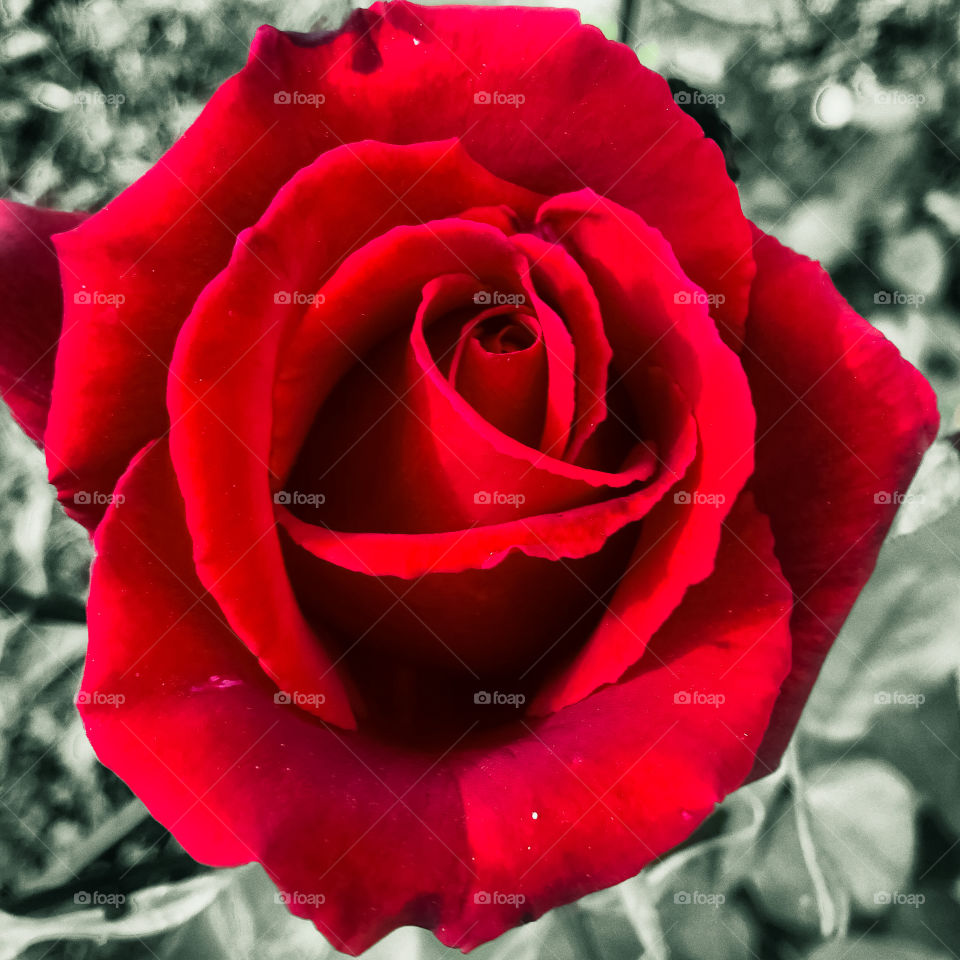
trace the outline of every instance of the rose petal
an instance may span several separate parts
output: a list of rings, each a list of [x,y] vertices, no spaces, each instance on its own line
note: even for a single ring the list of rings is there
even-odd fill
[[[565,563],[554,574],[567,580],[564,590],[547,580],[541,564],[514,561],[505,571],[491,572],[514,552],[554,561],[588,557],[599,552],[611,536],[653,509],[641,533],[645,546],[655,530],[658,551],[638,559],[621,590],[617,607],[534,709],[548,713],[616,679],[642,654],[643,645],[679,602],[686,589],[711,571],[722,520],[749,472],[749,461],[717,487],[718,473],[752,443],[752,418],[746,381],[735,354],[722,344],[713,322],[673,259],[662,238],[626,210],[582,210],[601,198],[577,195],[546,203],[543,218],[567,232],[581,248],[588,276],[607,263],[620,284],[597,272],[599,300],[608,311],[614,355],[657,364],[651,371],[632,361],[626,373],[637,404],[658,430],[656,448],[670,457],[692,454],[686,409],[670,391],[672,375],[699,409],[702,450],[686,493],[718,501],[658,504],[683,471],[665,465],[646,489],[585,506],[556,504],[562,492],[544,466],[534,479],[523,447],[510,462],[509,438],[497,439],[451,388],[427,346],[423,304],[411,338],[417,363],[412,372],[394,359],[393,369],[375,364],[357,368],[364,385],[351,384],[338,403],[323,403],[322,416],[344,433],[336,443],[331,432],[313,437],[307,446],[319,459],[293,477],[311,490],[321,475],[332,494],[312,512],[278,507],[277,518],[295,543],[328,565],[311,566],[293,554],[301,598],[335,595],[346,601],[327,616],[349,643],[379,651],[393,643],[425,660],[456,662],[479,674],[494,669],[488,636],[509,637],[510,662],[528,679],[533,662],[548,665],[572,649],[570,630],[548,618],[542,631],[524,621],[522,631],[502,622],[501,613],[516,606],[523,584],[525,609],[542,614],[544,598],[576,596],[563,614],[582,624],[586,609],[596,613],[602,593],[615,579],[606,558],[588,571]],[[306,372],[332,360],[339,341],[371,325],[381,330],[406,312],[396,297],[418,286],[417,270],[448,270],[457,259],[479,260],[457,244],[496,232],[454,221],[398,230],[357,252],[327,287],[326,301],[306,318],[316,345],[295,355]],[[489,481],[495,492],[523,491],[528,498],[515,507],[507,500],[493,514]],[[464,512],[462,528],[438,529],[448,504]],[[372,282],[389,274],[399,291]],[[466,609],[478,611],[470,618],[448,616]],[[325,342],[328,330],[344,331]],[[632,218],[627,236],[621,219]],[[388,477],[376,465],[390,463]],[[686,297],[674,302],[682,283]],[[515,508],[517,520],[503,518]]]
[[[464,950],[490,939],[518,921],[516,905],[478,902],[477,892],[514,892],[525,897],[521,908],[530,916],[632,877],[649,861],[680,843],[748,773],[782,680],[790,667],[789,590],[774,558],[769,525],[744,494],[726,520],[714,574],[689,590],[681,606],[650,643],[651,660],[638,665],[620,682],[546,718],[524,722],[520,735],[488,750],[478,749],[459,763],[458,782],[466,811],[467,844],[476,857],[477,878],[462,919],[448,931]]]
[[[338,663],[358,690],[360,720],[408,744],[428,740],[471,707],[477,690],[496,684],[531,701],[549,668],[585,643],[629,557],[637,531],[628,526],[617,531],[585,557],[552,560],[514,552],[487,568],[466,568],[458,572],[427,569],[415,578],[367,575],[318,558],[292,541],[284,555],[296,593],[305,614],[337,640]],[[287,533],[299,532],[286,524]]]
[[[552,421],[556,420],[556,402],[551,403],[550,370],[554,362],[545,345],[543,320],[535,315],[536,302],[524,290],[523,280],[512,273],[505,278],[513,293],[487,289],[471,273],[445,274],[428,280],[421,293],[422,309],[431,316],[423,331],[432,362],[444,375],[449,384],[488,424],[524,445],[538,447],[545,428],[545,418],[550,405]],[[517,270],[524,269],[521,259],[514,262]],[[572,369],[569,394],[572,402]],[[567,411],[567,430],[572,409]],[[558,429],[563,429],[561,415]]]
[[[688,276],[720,299],[715,312],[730,343],[740,340],[754,266],[751,259],[749,226],[742,214],[736,186],[728,178],[721,150],[675,103],[665,79],[643,67],[629,47],[609,41],[595,28],[581,25],[576,10],[428,6],[397,1],[355,14],[339,32],[292,36],[265,27],[254,42],[255,55],[274,72],[266,91],[322,95],[324,103],[263,107],[292,140],[310,139],[314,146],[367,136],[398,143],[458,136],[475,159],[498,176],[550,195],[588,187],[635,211],[666,236]]]
[[[321,491],[327,498],[316,520],[341,532],[341,546],[357,531],[381,534],[456,531],[475,522],[494,524],[509,516],[522,517],[571,509],[609,494],[605,487],[625,488],[651,477],[653,465],[640,455],[618,472],[588,470],[545,455],[496,430],[451,387],[427,343],[423,325],[442,286],[428,286],[470,262],[479,288],[486,285],[534,303],[536,296],[523,282],[524,259],[502,234],[487,225],[451,220],[397,229],[376,239],[347,259],[321,293],[324,299],[304,316],[278,371],[275,419],[281,422],[317,420],[288,484],[291,490]],[[682,437],[659,433],[659,424],[651,429],[665,462],[647,490],[638,494],[611,532],[642,510],[681,475],[691,450]],[[491,552],[482,536],[472,537],[475,565],[491,566]],[[519,499],[498,507],[481,496],[493,490]],[[412,356],[406,356],[404,318],[417,316],[411,339]],[[398,568],[374,570],[355,557],[349,568],[397,576]],[[343,371],[352,364],[351,378],[332,391]],[[422,285],[433,292],[416,308]],[[384,459],[392,466],[387,474],[376,467]],[[374,344],[384,344],[375,358],[368,355]],[[449,302],[439,299],[437,311],[442,314]],[[312,544],[329,541],[326,530]],[[417,564],[395,558],[412,570]],[[398,343],[386,342],[391,330]]]
[[[42,446],[48,412],[56,351],[61,332],[62,298],[59,268],[50,238],[52,234],[72,229],[87,215],[32,207],[6,200],[0,200],[0,300],[3,304],[3,345],[0,366],[0,391],[18,423],[37,444]]]
[[[342,258],[370,237],[401,223],[415,223],[485,203],[506,203],[516,210],[535,209],[535,196],[489,175],[455,141],[399,146],[369,142],[348,144],[315,160],[316,150],[297,159],[292,143],[276,151],[280,130],[250,128],[264,95],[257,65],[252,67],[220,89],[185,139],[180,141],[142,178],[84,225],[82,234],[58,237],[58,252],[65,267],[67,335],[57,373],[58,387],[51,414],[50,441],[58,456],[50,462],[51,477],[68,507],[76,489],[109,490],[136,451],[166,430],[168,419],[163,400],[175,340],[203,287],[227,264],[239,231],[253,223],[272,199],[267,230],[290,256],[277,276],[273,295],[310,295]],[[73,303],[73,295],[85,288],[109,295],[111,303]],[[77,518],[94,526],[103,508],[93,504]],[[205,144],[203,157],[194,156],[194,144]],[[286,182],[304,162],[311,165]]]
[[[266,26],[256,35],[246,67],[219,89],[195,123],[152,169],[57,247],[66,270],[67,332],[50,419],[53,479],[68,505],[76,489],[109,490],[136,450],[165,430],[164,389],[175,337],[203,286],[227,263],[238,232],[255,222],[290,176],[326,151],[369,138],[399,144],[460,137],[470,154],[497,176],[548,194],[588,186],[639,212],[666,235],[689,276],[707,287],[718,277],[716,313],[732,343],[739,339],[753,270],[749,231],[719,148],[674,104],[665,80],[640,65],[632,51],[579,24],[575,11],[427,7],[400,2],[355,13],[340,32],[289,36]],[[377,220],[384,207],[373,177],[360,184],[354,176],[323,196],[324,207],[353,209],[346,221],[372,233],[387,227]],[[79,308],[71,301],[80,284],[123,300],[116,308]],[[474,101],[477,94],[492,92],[525,97],[521,108]],[[374,212],[363,216],[354,205],[370,186]],[[468,207],[510,203],[499,197],[478,199]],[[410,221],[442,215],[416,210]],[[87,510],[83,521],[94,525],[99,511]],[[410,180],[389,199],[404,196]],[[431,199],[430,182],[418,195]]]
[[[358,953],[401,924],[418,924],[433,929],[444,943],[468,949],[563,902],[632,876],[650,859],[682,841],[747,772],[789,660],[789,589],[779,576],[767,525],[746,496],[729,517],[715,575],[690,591],[683,606],[653,642],[665,662],[544,720],[515,724],[493,740],[452,731],[443,747],[430,752],[400,750],[359,733],[340,732],[275,699],[276,691],[209,603],[196,598],[203,588],[191,575],[191,550],[176,486],[161,443],[136,459],[118,489],[124,496],[99,529],[92,588],[90,649],[79,699],[88,734],[101,760],[117,772],[196,859],[222,867],[259,859],[282,888],[294,912],[310,918],[338,949]],[[154,632],[143,637],[145,610]]]
[[[757,411],[756,474],[751,482],[759,505],[770,518],[780,561],[796,597],[792,623],[794,664],[757,760],[755,775],[764,775],[777,765],[826,654],[874,566],[879,549],[897,508],[897,493],[905,492],[923,453],[936,435],[938,419],[935,398],[927,382],[901,357],[895,347],[844,302],[820,266],[755,229],[758,270],[743,356]]]
[[[674,379],[690,403],[699,433],[699,454],[673,498],[659,504],[646,518],[633,559],[601,624],[575,659],[546,686],[530,709],[544,715],[582,698],[602,684],[616,681],[643,653],[647,640],[675,609],[688,587],[710,574],[724,516],[751,473],[754,418],[747,381],[734,352],[724,345],[699,293],[688,280],[664,237],[633,213],[587,191],[548,200],[537,215],[542,228],[562,239],[587,275],[600,304],[613,354],[612,370],[628,384],[642,364],[651,362]]]
[[[579,557],[598,550],[609,535],[643,513],[681,473],[690,451],[682,426],[666,413],[677,405],[668,392],[653,421],[654,430],[671,423],[670,430],[658,438],[667,461],[656,485],[624,500],[554,516],[532,516],[550,508],[524,503],[529,519],[484,524],[482,531],[458,530],[420,535],[379,532],[376,524],[351,523],[351,530],[344,530],[343,514],[325,513],[325,526],[312,528],[281,508],[277,515],[295,541],[320,558],[356,571],[379,576],[415,577],[427,573],[490,568],[514,548],[534,557]],[[298,404],[305,421],[323,404],[325,390],[349,359],[362,354],[362,344],[378,339],[409,307],[396,297],[409,295],[433,273],[454,270],[456,262],[477,256],[456,247],[474,237],[487,237],[495,243],[496,231],[442,222],[419,228],[404,228],[374,241],[349,259],[325,289],[324,301],[306,315],[280,373],[288,402],[276,416],[286,422],[297,415],[292,403]],[[650,270],[663,275],[658,285],[648,280],[652,294],[641,289],[621,311],[653,309],[660,325],[653,336],[665,341],[656,354],[678,369],[689,393],[699,392],[697,348],[671,329],[676,318],[696,315],[695,330],[704,327],[708,354],[732,378],[731,397],[745,399],[745,380],[732,354],[722,348],[712,324],[675,262],[667,270],[663,240],[635,217],[634,230],[652,234],[641,260],[631,261],[631,274],[645,258]],[[422,378],[411,378],[415,389],[428,390],[431,383],[449,402],[449,409],[435,401],[430,409],[453,420],[439,426],[426,411],[408,419],[399,409],[410,430],[422,425],[425,442],[436,448],[462,444],[454,459],[462,461],[477,449],[473,439],[463,445],[463,426],[453,422],[457,415],[497,449],[513,457],[530,459],[530,451],[495,431],[490,432],[449,389],[424,343],[420,347]],[[405,442],[389,455],[396,468],[389,488],[351,499],[351,515],[373,509],[385,530],[400,518],[422,530],[411,498],[419,494],[430,501],[424,520],[437,522],[436,484],[421,484],[419,446]],[[653,409],[653,396],[643,393],[646,381],[636,361],[625,371],[639,408]],[[730,432],[734,443],[749,439],[752,422],[748,406]],[[384,437],[369,442],[381,457],[390,437],[408,436],[404,430],[383,428]],[[589,477],[589,472],[551,461],[548,468],[559,476]],[[383,503],[408,478],[411,495],[401,499],[403,509]],[[569,201],[571,211],[583,204],[600,205],[602,199],[586,193]],[[366,427],[346,430],[353,451],[363,443]],[[711,508],[713,519],[699,521],[715,533],[724,512]],[[354,491],[354,478],[377,477],[374,472],[344,469]],[[417,470],[400,470],[396,457],[411,456]],[[385,420],[380,403],[370,406],[374,425]],[[383,280],[387,276],[398,286],[397,294],[386,295]],[[488,474],[502,481],[509,476],[502,464]],[[470,497],[462,491],[453,502],[468,505]],[[607,211],[607,217],[631,216],[628,211]],[[632,255],[637,256],[635,236],[627,237]],[[639,359],[649,345],[643,343],[632,356]],[[725,382],[710,396],[725,396]],[[744,479],[736,473],[727,490],[734,494],[733,482]],[[687,300],[674,303],[677,291],[685,294]],[[533,466],[547,466],[546,461],[532,459]],[[387,390],[398,397],[398,384]],[[304,406],[311,388],[317,393]],[[473,470],[474,481],[483,474]]]
[[[367,205],[360,214],[378,213],[385,229],[395,219],[416,218],[416,210],[466,206],[487,198],[508,199],[521,210],[527,194],[500,183],[480,169],[454,144],[428,144],[407,148],[371,143],[329,153],[288,182],[258,225],[241,236],[228,267],[203,291],[180,335],[171,367],[168,390],[171,452],[185,497],[201,580],[216,597],[233,628],[282,687],[304,689],[315,678],[326,676],[325,702],[319,709],[327,719],[349,725],[349,711],[319,639],[301,616],[284,572],[272,509],[270,458],[299,447],[294,418],[282,408],[284,379],[275,380],[276,357],[305,309],[299,298],[312,295],[341,257],[361,240],[371,217],[352,218],[358,203]],[[403,207],[392,208],[386,200],[407,191]],[[268,400],[276,384],[281,406],[274,412]],[[315,217],[303,214],[319,204]],[[346,193],[342,206],[331,201]]]
[[[487,311],[489,316],[476,319],[465,326],[452,358],[448,379],[451,385],[484,419],[503,433],[528,446],[537,446],[542,436],[549,382],[546,352],[539,323],[534,334],[510,306]],[[492,323],[497,329],[495,346],[500,347],[505,331],[523,329],[528,341],[491,351],[490,336],[483,331]]]
[[[524,251],[530,261],[532,282],[541,296],[559,312],[570,331],[576,350],[575,366],[576,376],[576,410],[571,438],[563,457],[570,462],[577,462],[584,446],[607,415],[608,369],[612,353],[604,331],[603,320],[597,300],[582,269],[560,244],[552,244],[528,233],[513,236],[512,242]]]
[[[292,911],[310,917],[337,948],[358,953],[400,924],[434,925],[457,906],[470,868],[456,814],[461,804],[452,778],[436,772],[438,757],[407,752],[325,725],[297,707],[306,695],[298,689],[278,691],[224,621],[194,573],[183,505],[162,440],[136,458],[118,488],[125,502],[108,512],[95,537],[97,551],[90,596],[90,643],[79,704],[89,738],[101,760],[117,772],[196,859],[219,867],[259,860],[288,894]],[[395,864],[391,871],[381,869],[385,857]]]
[[[291,306],[273,301],[273,290],[287,263],[266,234],[249,231],[241,236],[229,267],[200,296],[182,334],[172,363],[168,397],[171,418],[170,447],[193,539],[195,563],[201,581],[218,602],[232,628],[282,690],[299,690],[317,694],[309,709],[333,723],[352,728],[353,716],[327,646],[302,616],[285,573],[273,514],[268,457],[271,432],[271,410],[263,398],[271,396],[275,360]],[[225,337],[222,318],[230,319],[229,336]]]

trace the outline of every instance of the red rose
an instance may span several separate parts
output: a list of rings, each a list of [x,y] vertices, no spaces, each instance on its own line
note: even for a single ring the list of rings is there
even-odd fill
[[[468,949],[545,910],[626,878],[689,834],[728,791],[775,766],[828,647],[870,572],[897,501],[936,430],[935,404],[926,383],[836,292],[820,267],[758,232],[744,218],[720,151],[674,103],[665,82],[567,10],[423,7],[398,2],[356,12],[340,31],[309,36],[261,29],[244,70],[221,87],[196,123],[143,178],[74,230],[71,216],[6,206],[1,237],[7,301],[3,388],[16,415],[43,444],[65,508],[96,532],[83,714],[93,746],[197,859],[220,866],[262,861],[296,913],[309,917],[339,949],[358,952],[403,923],[431,927],[442,941]],[[64,295],[63,328],[55,304],[57,264]]]

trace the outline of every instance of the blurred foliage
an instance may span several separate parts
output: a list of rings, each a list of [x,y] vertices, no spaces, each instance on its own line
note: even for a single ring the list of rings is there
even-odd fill
[[[958,0],[721,0],[640,0],[629,32],[644,64],[694,85],[715,104],[732,130],[732,153],[741,173],[738,182],[746,215],[790,246],[822,262],[851,304],[893,340],[936,386],[946,426],[960,430],[960,256],[960,25]]]
[[[831,654],[785,761],[777,773],[732,795],[687,844],[627,883],[556,911],[476,951],[478,960],[652,957],[656,960],[932,960],[960,956],[960,745],[957,624],[960,619],[960,469],[954,447],[943,441],[928,454],[872,580]],[[948,431],[960,428],[960,109],[960,0],[636,0],[627,34],[644,63],[674,79],[674,91],[702,91],[726,121],[745,211],[765,229],[824,263],[852,304],[882,329],[935,383]],[[55,506],[38,453],[5,416],[0,423],[0,912],[0,960],[17,956],[63,960],[165,958],[335,958],[310,925],[289,915],[259,867],[211,873],[200,871],[91,753],[72,705],[84,654],[82,615],[90,550],[85,534]],[[0,0],[0,181],[5,197],[64,208],[97,209],[149,167],[192,120],[220,81],[243,65],[252,31],[262,22],[306,30],[319,18],[317,1],[170,0]],[[373,959],[453,957],[423,932],[407,927],[369,952]],[[618,11],[609,0],[579,5],[586,19],[613,35]],[[115,898],[107,910],[76,899],[92,889]]]
[[[0,179],[9,198],[62,208],[93,209],[101,206],[149,168],[190,123],[219,84],[243,66],[255,27],[268,21],[287,28],[305,29],[314,21],[317,4],[296,0],[259,4],[242,0],[193,0],[188,6],[167,0],[94,0],[85,3],[3,0],[0,7]]]

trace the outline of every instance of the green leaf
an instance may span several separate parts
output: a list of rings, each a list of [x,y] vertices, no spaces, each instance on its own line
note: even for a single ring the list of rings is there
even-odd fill
[[[949,440],[941,440],[931,446],[924,456],[917,474],[904,496],[892,530],[893,535],[898,536],[912,533],[944,516],[960,502],[960,454]]]
[[[812,850],[806,841],[813,833],[805,826],[801,828],[810,812],[802,810],[796,797],[785,796],[770,812],[770,820],[756,849],[744,879],[752,899],[769,920],[792,933],[819,938],[846,927],[849,904],[842,878],[829,852],[815,844]]]
[[[327,943],[310,922],[293,916],[280,899],[276,888],[258,863],[232,870],[217,872],[226,880],[221,894],[208,908],[164,942],[160,960],[180,960],[184,957],[201,957],[205,960],[235,960],[239,957],[255,957],[259,960],[287,960],[300,956],[318,960],[342,956]]]
[[[953,832],[960,835],[960,810],[955,800],[960,791],[960,725],[957,721],[957,675],[960,668],[960,649],[956,637],[956,625],[960,620],[960,550],[960,510],[955,509],[908,535],[894,538],[885,545],[876,570],[829,655],[802,717],[799,734],[806,756],[814,756],[817,762],[833,762],[840,758],[869,757],[885,760],[900,771]]]
[[[915,816],[917,800],[911,785],[889,764],[868,760],[821,767],[810,774],[806,797],[810,809],[812,830],[822,849],[829,850],[841,881],[849,892],[854,904],[863,914],[876,915],[883,913],[895,895],[905,893],[915,858]]]

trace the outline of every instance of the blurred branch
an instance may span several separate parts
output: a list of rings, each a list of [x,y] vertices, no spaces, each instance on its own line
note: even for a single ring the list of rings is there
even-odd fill
[[[638,0],[621,0],[618,21],[618,40],[622,43],[632,46],[630,39],[632,31],[632,25],[639,8],[639,4]]]

